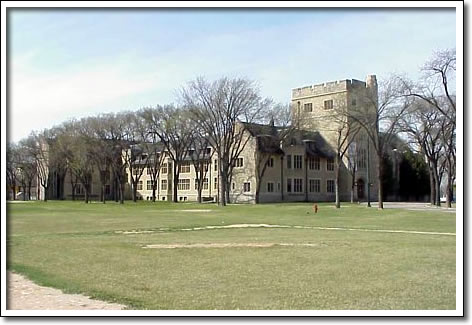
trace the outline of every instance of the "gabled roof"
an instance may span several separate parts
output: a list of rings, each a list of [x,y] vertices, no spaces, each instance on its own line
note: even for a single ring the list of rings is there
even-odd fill
[[[335,150],[330,145],[320,133],[316,131],[296,130],[297,129],[290,131],[290,135],[282,139],[281,138],[281,134],[288,129],[286,128],[272,125],[268,125],[253,123],[242,123],[247,131],[253,136],[257,138],[257,143],[259,151],[266,153],[280,154],[284,154],[283,146],[298,145],[305,145],[307,155],[312,156],[318,156],[328,158],[334,158],[336,154]],[[281,139],[283,143],[281,147]]]
[[[323,137],[319,132],[315,131],[302,131],[302,139],[306,144],[306,152],[308,156],[319,156],[327,158],[333,158],[336,156],[336,152],[330,145]]]

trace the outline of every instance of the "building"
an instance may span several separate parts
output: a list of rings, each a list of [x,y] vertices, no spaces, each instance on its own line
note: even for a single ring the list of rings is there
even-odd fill
[[[234,163],[229,195],[231,203],[288,202],[303,201],[318,202],[335,200],[335,159],[337,150],[346,149],[347,153],[341,163],[339,179],[339,193],[342,201],[352,200],[364,202],[367,198],[367,186],[370,181],[370,200],[377,200],[377,190],[376,173],[377,159],[364,131],[360,130],[356,133],[349,136],[349,148],[344,147],[338,148],[338,138],[343,135],[342,125],[354,126],[357,122],[351,117],[357,114],[375,114],[377,98],[377,84],[375,76],[369,75],[365,82],[357,80],[344,80],[292,89],[292,126],[289,133],[286,128],[277,127],[272,123],[265,125],[250,123],[240,123],[239,127],[243,128],[248,141],[244,149]],[[134,159],[126,174],[125,197],[129,199],[133,190],[133,177],[140,178],[136,183],[137,198],[143,200],[152,200],[153,180],[157,183],[155,196],[157,201],[173,201],[173,161],[163,147],[153,153],[140,152],[134,155]],[[196,201],[198,197],[198,186],[197,167],[203,180],[201,196],[203,201],[217,201],[219,179],[217,161],[217,157],[212,148],[208,145],[200,159],[196,158],[195,148],[190,148],[186,158],[178,166],[180,173],[177,188],[178,201]],[[104,195],[108,199],[116,199],[116,191],[117,185],[111,173],[102,194],[97,171],[93,176],[90,199],[97,199]],[[80,184],[73,186],[73,176],[65,175],[62,197],[67,199],[73,196],[77,199],[83,197],[83,189]],[[344,120],[334,113],[341,110],[353,113],[344,115]],[[160,168],[157,174],[152,167],[158,161]]]

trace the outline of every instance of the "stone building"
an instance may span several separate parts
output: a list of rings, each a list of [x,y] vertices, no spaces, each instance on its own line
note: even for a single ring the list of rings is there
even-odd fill
[[[271,124],[265,125],[250,123],[240,123],[239,127],[244,128],[244,136],[248,137],[246,146],[234,163],[229,195],[231,203],[288,202],[303,201],[318,202],[335,200],[335,159],[337,151],[347,149],[340,167],[339,190],[341,200],[365,201],[367,197],[367,185],[370,181],[370,200],[377,200],[376,166],[377,162],[376,156],[365,132],[360,127],[358,132],[348,136],[349,149],[339,145],[339,138],[346,135],[346,126],[356,126],[355,114],[375,114],[377,102],[377,84],[375,76],[369,75],[365,82],[353,79],[331,82],[292,89],[292,125],[289,130]],[[196,168],[200,168],[203,181],[201,196],[203,201],[217,201],[219,179],[217,161],[217,156],[209,145],[200,161],[196,159],[194,149],[190,148],[186,158],[178,166],[180,173],[177,188],[177,200],[182,202],[187,201],[196,201],[198,197]],[[126,174],[125,197],[130,200],[132,188],[131,175],[141,175],[136,185],[138,200],[152,200],[152,172],[147,164],[151,161],[160,160],[160,170],[157,178],[156,201],[173,201],[173,177],[172,168],[174,163],[162,146],[148,161],[145,153],[138,154]],[[83,187],[78,183],[72,191],[71,174],[65,176],[62,198],[70,199],[73,195],[79,200],[83,195]],[[117,184],[110,173],[103,195],[108,199],[116,199]],[[92,176],[91,199],[98,199],[102,195],[98,174]]]

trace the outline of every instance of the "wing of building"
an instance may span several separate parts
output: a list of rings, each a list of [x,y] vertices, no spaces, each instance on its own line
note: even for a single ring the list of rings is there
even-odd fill
[[[350,120],[349,113],[345,115],[347,120],[340,119],[339,110],[362,112],[373,115],[376,103],[369,103],[366,98],[377,100],[377,84],[375,76],[369,75],[365,82],[353,79],[331,82],[292,89],[292,126],[283,128],[270,123],[266,125],[251,123],[240,123],[247,141],[245,146],[238,158],[233,163],[233,171],[230,186],[230,203],[286,202],[303,201],[318,202],[335,200],[335,158],[338,151],[346,149],[340,168],[339,187],[341,200],[366,201],[368,181],[371,185],[371,199],[376,200],[377,188],[375,167],[377,160],[365,132],[361,129],[348,140],[349,148],[339,146],[340,129],[344,130],[343,125],[354,125],[356,120]],[[154,191],[157,201],[172,201],[173,167],[174,163],[163,146],[159,145],[152,153],[139,150],[132,152],[134,158],[126,173],[125,196],[130,199],[133,188],[132,176],[140,176],[135,186],[138,198],[144,200],[151,200],[153,196],[153,184],[156,184]],[[195,155],[195,148],[190,148],[186,158],[178,166],[180,172],[177,191],[178,201],[196,201],[198,197],[199,177],[201,178],[201,195],[203,201],[217,201],[219,179],[218,172],[218,158],[209,144],[204,150],[202,155]],[[74,184],[74,176],[70,173],[59,175],[52,170],[50,199],[80,199],[83,195],[83,189],[80,183]],[[99,180],[99,171],[95,171],[92,178],[90,199],[99,199],[103,196],[109,200],[117,199],[117,185],[112,173],[108,171],[104,190]],[[38,188],[38,198],[42,195],[41,188]],[[196,167],[200,170],[197,178]]]

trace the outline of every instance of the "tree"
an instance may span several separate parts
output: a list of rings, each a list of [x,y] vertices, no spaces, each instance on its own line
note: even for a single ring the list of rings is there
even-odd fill
[[[69,129],[70,135],[74,140],[70,146],[69,156],[67,158],[69,162],[69,167],[80,182],[84,190],[84,202],[89,204],[90,193],[94,167],[93,161],[93,153],[92,148],[87,130],[86,119],[81,119],[83,120],[71,124]]]
[[[150,132],[157,136],[166,149],[166,154],[173,160],[173,202],[177,202],[177,193],[179,181],[179,177],[181,170],[181,164],[183,164],[185,158],[187,157],[191,134],[193,130],[190,129],[186,119],[188,119],[187,112],[183,109],[169,105],[167,106],[158,106],[154,109],[150,108],[143,110],[143,115],[147,121],[149,127],[151,127]]]
[[[445,158],[443,166],[447,174],[446,204],[450,208],[453,189],[453,184],[455,177],[455,151],[456,107],[455,84],[454,82],[456,70],[456,53],[455,49],[447,49],[433,53],[433,57],[424,64],[421,70],[423,74],[421,79],[416,83],[406,79],[402,80],[406,91],[406,96],[415,98],[417,102],[421,102],[423,106],[428,106],[433,110],[437,111],[440,115],[434,117],[440,122],[440,141],[443,147],[443,153]],[[432,199],[432,203],[440,204],[439,197],[439,184],[441,177],[438,180],[434,179],[434,185],[431,190],[435,192]],[[440,173],[436,170],[431,170],[434,175]]]
[[[85,131],[87,136],[87,140],[91,156],[92,156],[93,162],[98,171],[101,188],[100,193],[100,198],[101,202],[106,203],[106,196],[105,192],[106,183],[110,181],[110,176],[112,163],[114,156],[113,145],[107,138],[107,133],[103,126],[107,118],[106,116],[101,115],[87,118],[84,122]]]
[[[280,146],[287,138],[293,134],[296,129],[294,126],[298,124],[293,120],[297,117],[292,117],[290,104],[285,105],[280,103],[270,107],[267,113],[268,124],[258,125],[255,126],[258,130],[257,134],[252,132],[253,126],[249,127],[248,123],[245,128],[256,136],[255,164],[256,178],[256,185],[255,202],[259,204],[260,198],[260,192],[263,178],[272,159],[276,156],[283,155],[284,153]]]
[[[17,146],[13,143],[8,143],[6,153],[6,165],[7,179],[7,183],[8,187],[11,192],[11,198],[16,201],[16,184],[18,177],[18,168],[17,164],[18,160],[18,150]]]
[[[413,143],[418,147],[420,152],[427,158],[429,168],[431,193],[430,197],[432,205],[440,205],[440,188],[439,165],[439,161],[442,149],[441,138],[441,129],[440,125],[445,121],[443,114],[437,110],[426,101],[416,98],[413,102],[407,114],[403,116],[401,121],[402,131],[409,135]]]
[[[185,106],[189,109],[192,118],[204,131],[208,136],[214,152],[218,156],[219,190],[219,204],[224,206],[229,200],[229,187],[231,183],[232,173],[236,160],[249,140],[244,134],[245,130],[240,122],[252,123],[256,121],[262,117],[271,101],[262,99],[254,82],[243,78],[236,78],[232,79],[224,77],[212,82],[201,77],[189,83],[181,89],[180,97]]]
[[[30,155],[34,157],[35,163],[37,167],[37,172],[39,184],[43,189],[44,193],[43,196],[43,200],[46,202],[49,196],[50,176],[50,165],[51,161],[50,146],[51,139],[48,130],[44,130],[44,131],[40,133],[32,132],[29,137],[24,140],[24,145],[27,149]]]
[[[378,197],[379,209],[383,209],[383,182],[384,170],[382,162],[386,150],[394,135],[400,131],[400,121],[410,106],[410,100],[406,97],[402,96],[403,90],[402,80],[396,76],[392,76],[379,83],[381,87],[378,87],[376,79],[371,79],[368,83],[368,89],[362,99],[363,105],[357,105],[355,109],[349,110],[348,118],[359,125],[368,137],[370,145],[377,157],[377,167]]]
[[[207,177],[208,172],[213,154],[211,153],[211,149],[209,143],[209,138],[201,127],[200,125],[195,124],[193,127],[193,131],[190,135],[189,142],[189,155],[195,170],[197,195],[197,200],[200,204],[202,201],[202,191],[205,186],[207,190],[209,186],[209,181]]]
[[[146,146],[145,144],[149,137],[148,134],[149,132],[148,125],[143,118],[141,114],[137,114],[133,112],[126,113],[125,133],[129,146],[128,150],[123,155],[126,164],[129,166],[130,178],[132,186],[132,198],[135,203],[137,200],[137,187],[151,156],[146,151]]]
[[[28,200],[31,200],[31,190],[33,183],[35,179],[37,167],[35,161],[34,156],[31,155],[31,153],[24,140],[19,143],[17,148],[16,161],[17,174],[16,178],[18,179],[20,183],[23,188],[23,200],[26,200],[26,194],[28,194]]]

